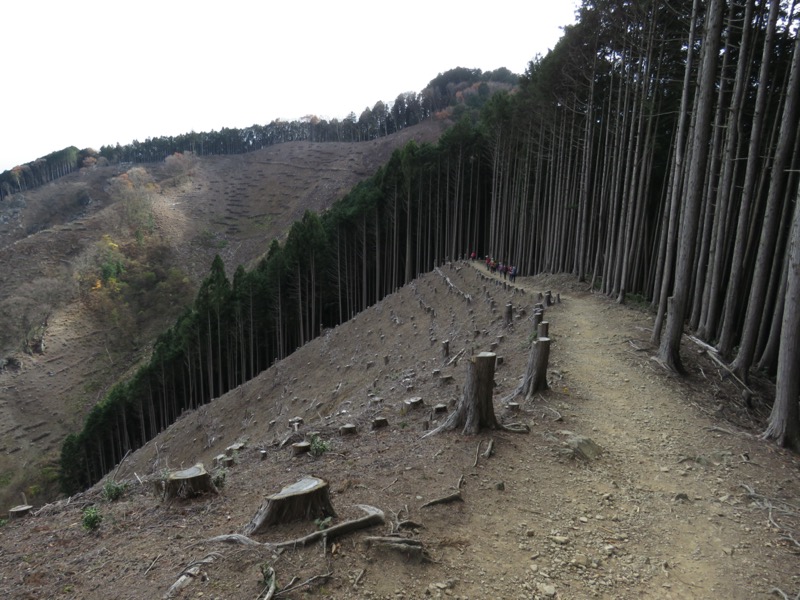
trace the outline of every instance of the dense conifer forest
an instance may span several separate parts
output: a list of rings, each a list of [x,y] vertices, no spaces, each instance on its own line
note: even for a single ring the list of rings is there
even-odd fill
[[[323,214],[306,213],[282,242],[274,241],[260,264],[250,271],[240,267],[230,278],[217,258],[192,305],[157,341],[151,359],[130,379],[120,383],[91,411],[81,432],[68,437],[62,451],[62,486],[68,494],[97,480],[125,455],[168,427],[184,410],[196,408],[253,377],[326,329],[343,322],[439,263],[475,254],[516,266],[522,275],[550,272],[572,273],[588,286],[621,302],[648,302],[657,316],[652,338],[660,344],[658,358],[665,367],[681,373],[680,341],[685,328],[716,348],[743,382],[754,369],[776,377],[776,399],[765,437],[800,450],[798,347],[800,320],[797,301],[800,278],[799,144],[800,46],[796,2],[756,0],[649,2],[587,0],[553,52],[533,60],[512,93],[491,88],[476,72],[469,82],[481,111],[464,111],[436,145],[408,144],[374,175]],[[446,80],[425,102],[403,100],[403,124],[430,117],[456,102]],[[391,132],[385,106],[363,132],[343,139],[359,140]],[[158,160],[176,149],[170,146],[153,154],[107,157],[111,160]],[[249,133],[237,131],[230,151],[249,146]]]

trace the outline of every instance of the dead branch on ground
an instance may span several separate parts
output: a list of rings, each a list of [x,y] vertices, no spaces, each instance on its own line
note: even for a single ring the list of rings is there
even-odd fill
[[[334,573],[330,572],[322,575],[313,576],[304,582],[294,585],[292,585],[277,592],[274,597],[276,598],[297,590],[302,587],[310,585],[318,580],[326,580],[330,578]]]
[[[402,553],[407,557],[414,558],[421,562],[434,562],[428,551],[420,541],[406,538],[386,536],[388,537],[376,537],[372,536],[365,538],[366,546],[376,545]]]
[[[420,508],[424,508],[432,506],[439,504],[452,503],[450,502],[463,501],[463,497],[461,496],[461,492],[460,490],[452,494],[436,499],[430,501],[420,506]]]
[[[203,566],[211,563],[218,559],[224,558],[222,554],[215,552],[211,552],[201,559],[191,563],[181,571],[177,580],[169,589],[166,593],[163,598],[168,599],[175,597],[182,589],[186,587],[197,577],[201,575],[201,571]]]

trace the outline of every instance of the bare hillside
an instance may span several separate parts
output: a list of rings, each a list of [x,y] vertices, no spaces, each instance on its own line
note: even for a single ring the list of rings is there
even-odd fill
[[[106,393],[111,385],[147,357],[152,339],[172,323],[181,308],[191,302],[216,253],[222,256],[230,277],[239,264],[249,265],[264,253],[272,239],[281,238],[304,210],[324,210],[362,179],[374,173],[396,149],[412,139],[422,142],[436,141],[442,124],[427,122],[386,138],[360,144],[298,142],[282,144],[248,154],[212,157],[173,157],[159,164],[110,166],[84,170],[32,191],[18,194],[0,206],[0,506],[3,511],[20,501],[20,492],[36,503],[53,497],[57,490],[55,465],[64,435],[79,428],[85,413]],[[130,282],[116,288],[99,280],[103,271],[123,261]]]
[[[279,589],[301,584],[281,597],[368,598],[770,598],[776,587],[791,597],[800,590],[796,552],[800,514],[797,458],[753,437],[752,417],[738,400],[740,389],[687,340],[690,377],[676,380],[650,359],[648,313],[589,294],[566,277],[521,278],[513,288],[488,278],[482,266],[457,263],[425,275],[347,323],[309,343],[244,386],[183,417],[175,425],[129,457],[109,477],[129,486],[115,503],[101,499],[103,483],[80,495],[35,510],[33,516],[8,523],[0,539],[1,593],[7,598],[160,599],[192,565],[198,568],[175,597],[222,599],[261,598],[267,587],[262,574],[267,565],[275,570]],[[501,421],[527,423],[528,435],[488,430],[475,437],[454,432],[422,437],[446,415],[433,412],[438,403],[452,408],[459,397],[469,356],[494,347],[502,360],[495,374],[494,410]],[[242,533],[264,498],[310,474],[328,480],[337,517],[328,522],[279,524],[251,537],[258,545],[231,544],[211,538]],[[546,311],[552,342],[548,389],[511,410],[501,400],[515,389],[526,365],[532,304],[545,288],[561,294],[561,301]],[[206,464],[236,443],[219,495],[163,502],[149,482],[171,469]],[[273,546],[365,515],[359,504],[382,511],[385,523],[322,543],[278,549]],[[313,432],[328,445],[319,455],[294,455],[288,443],[311,437]],[[394,535],[422,551],[416,555],[369,544],[367,537]],[[574,440],[589,438],[603,449],[598,457],[582,461]],[[94,507],[104,519],[93,532],[82,528],[83,510]],[[513,304],[513,325],[504,325],[503,306]],[[406,399],[421,397],[424,407],[409,411]],[[340,436],[340,425],[355,424],[356,435]],[[370,429],[376,416],[388,419],[388,428]],[[456,494],[460,499],[427,507],[428,502]],[[442,356],[443,340],[449,340],[450,357]]]

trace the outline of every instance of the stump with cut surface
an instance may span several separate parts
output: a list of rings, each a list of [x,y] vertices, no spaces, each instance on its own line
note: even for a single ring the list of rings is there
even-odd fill
[[[27,504],[23,504],[14,507],[9,510],[8,514],[9,520],[19,519],[29,514],[33,507]]]
[[[314,477],[305,477],[297,482],[284,488],[278,493],[268,497],[245,528],[244,534],[248,536],[257,533],[274,524],[302,520],[323,519],[327,517],[335,517],[336,513],[331,503],[328,483],[321,479]]]
[[[213,482],[211,476],[205,469],[203,463],[199,463],[191,467],[183,470],[170,472],[163,481],[163,495],[164,499],[180,498],[184,499],[208,493],[218,494],[218,491]]]

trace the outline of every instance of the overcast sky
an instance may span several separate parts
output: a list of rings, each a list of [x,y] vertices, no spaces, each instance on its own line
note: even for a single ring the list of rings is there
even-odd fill
[[[81,0],[28,0],[5,3],[0,11],[4,23],[0,43],[4,82],[0,103],[0,172],[70,145],[92,148],[160,136],[268,123],[277,118],[292,120],[309,114],[340,119],[382,100],[390,103],[402,92],[419,91],[438,74],[458,66],[486,70],[504,67],[521,74],[535,54],[545,54],[559,40],[562,26],[573,23],[577,0],[496,0],[478,3],[441,0],[382,2],[356,0],[318,1],[227,0],[213,3],[200,0]]]

